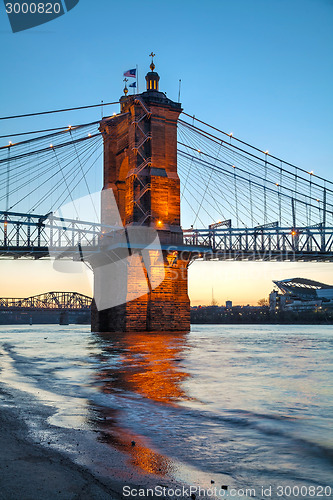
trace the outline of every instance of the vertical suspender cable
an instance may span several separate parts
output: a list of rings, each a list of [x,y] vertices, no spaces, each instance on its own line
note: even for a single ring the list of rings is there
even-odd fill
[[[326,187],[324,187],[323,190],[323,226],[326,227],[326,216],[327,202],[327,196]]]
[[[98,216],[93,198],[87,181],[86,176],[84,172],[80,158],[74,140],[71,129],[70,130],[70,135],[72,139],[75,152],[81,171],[87,190],[89,195],[92,206],[96,216],[96,221],[100,220],[99,219],[99,216]]]
[[[307,223],[310,227],[311,225],[311,206],[312,188],[312,180],[311,175],[310,173],[309,188],[309,196],[308,213],[308,221]]]
[[[249,184],[250,202],[250,207],[251,221],[251,225],[253,228],[255,224],[254,224],[253,207],[252,190],[252,185],[250,175],[249,173]]]
[[[234,180],[235,198],[235,204],[236,218],[238,228],[239,226],[239,221],[238,204],[238,197],[237,186],[237,182],[236,171],[235,173],[236,167],[234,166],[233,165],[234,169]]]
[[[73,204],[74,209],[78,218],[79,218],[79,215],[73,198],[71,190],[70,190],[61,165],[55,150],[56,149],[52,147],[52,149],[54,153],[60,170],[66,187],[69,194],[71,200]]]
[[[8,154],[7,171],[6,190],[6,210],[8,213],[9,207],[9,196],[10,178],[10,146],[9,146],[8,150]]]
[[[292,215],[292,227],[295,228],[296,226],[296,214],[295,199],[293,198],[291,199]]]
[[[267,224],[267,196],[266,189],[267,171],[267,152],[265,152],[265,165],[264,169],[265,173],[264,178],[264,224]]]
[[[324,187],[323,190],[323,204],[322,211],[323,209],[322,222],[321,242],[321,251],[324,252],[325,252],[326,240],[325,229],[326,231],[326,187]]]
[[[279,192],[279,224],[281,227],[282,223],[282,212],[281,195],[282,177],[282,162],[281,160],[280,172],[279,189],[278,194]]]

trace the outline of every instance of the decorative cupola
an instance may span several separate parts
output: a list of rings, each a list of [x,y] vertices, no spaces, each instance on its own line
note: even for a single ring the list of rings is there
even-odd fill
[[[158,91],[159,89],[159,82],[160,78],[157,72],[154,71],[155,67],[155,65],[153,59],[156,55],[152,52],[151,51],[150,57],[152,57],[152,61],[150,66],[151,72],[148,72],[145,78],[146,78],[147,87],[147,91]]]

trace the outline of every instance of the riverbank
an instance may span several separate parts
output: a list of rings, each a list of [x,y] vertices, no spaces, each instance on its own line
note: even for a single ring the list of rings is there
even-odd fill
[[[133,497],[128,492],[149,492],[149,498],[161,498],[160,494],[152,495],[152,491],[163,486],[170,493],[163,496],[164,500],[170,500],[176,497],[171,493],[175,487],[182,487],[184,483],[169,476],[164,469],[161,477],[155,469],[162,471],[161,457],[150,450],[144,448],[139,438],[135,435],[136,442],[130,440],[135,436],[128,435],[120,441],[115,440],[105,431],[91,432],[80,423],[79,409],[73,420],[70,418],[67,424],[63,421],[64,428],[55,425],[59,415],[46,399],[43,405],[20,391],[0,385],[0,500],[115,500]],[[102,425],[108,427],[108,417],[106,416]],[[177,498],[187,499],[190,495],[185,495]]]
[[[113,488],[111,482],[107,484],[97,478],[87,469],[75,464],[67,457],[55,451],[36,444],[29,440],[27,426],[19,417],[18,412],[14,409],[0,409],[0,498],[4,500],[51,500],[55,499],[60,500],[112,500],[122,498]]]
[[[191,308],[191,324],[219,324],[230,325],[234,324],[267,325],[329,325],[333,324],[333,309],[303,310],[272,310],[267,306],[234,306],[229,308],[217,306],[200,306]]]

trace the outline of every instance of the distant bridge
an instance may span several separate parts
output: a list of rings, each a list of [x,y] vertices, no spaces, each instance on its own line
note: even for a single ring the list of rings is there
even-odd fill
[[[0,324],[4,325],[19,324],[90,324],[92,298],[76,292],[49,292],[25,298],[0,298]]]
[[[47,310],[52,311],[56,310],[67,311],[89,311],[91,306],[92,299],[85,295],[75,292],[50,292],[46,293],[24,298],[0,298],[0,311],[6,310],[9,311],[26,310],[45,311]]]

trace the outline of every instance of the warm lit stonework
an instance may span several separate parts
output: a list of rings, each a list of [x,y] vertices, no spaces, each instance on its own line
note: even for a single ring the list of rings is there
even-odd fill
[[[187,270],[189,253],[174,252],[167,247],[182,246],[183,236],[180,224],[180,183],[177,171],[177,122],[181,109],[181,105],[170,100],[159,89],[159,77],[152,64],[151,70],[146,76],[147,90],[139,95],[125,96],[121,98],[121,114],[101,120],[100,128],[104,141],[104,190],[112,189],[117,203],[122,223],[126,228],[141,227],[149,227],[157,230],[163,250],[164,269],[165,277],[160,285],[152,289],[147,278],[147,272],[142,273],[142,263],[139,257],[128,271],[125,282],[127,302],[118,306],[99,311],[93,306],[92,319],[92,330],[97,331],[185,331],[190,329],[190,306],[187,287]],[[102,201],[102,222],[109,225],[115,223],[115,217],[107,203]],[[95,271],[95,295],[99,293],[100,281],[103,277],[103,270]],[[131,294],[137,290],[146,288],[148,293],[131,301]],[[111,294],[113,286],[120,286],[116,282],[108,284]]]

